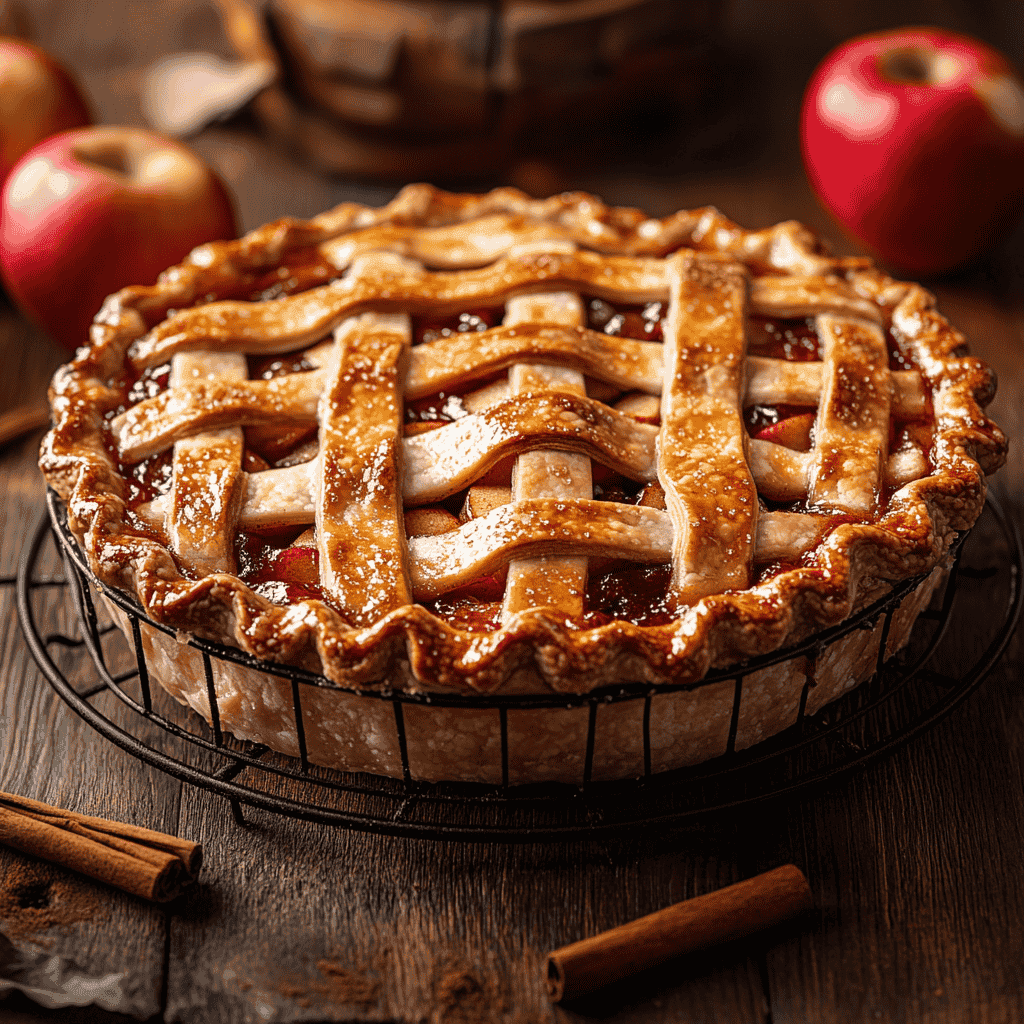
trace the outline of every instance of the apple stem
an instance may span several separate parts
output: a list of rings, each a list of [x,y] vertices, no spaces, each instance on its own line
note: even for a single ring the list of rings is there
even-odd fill
[[[881,76],[891,82],[910,85],[940,85],[953,79],[960,72],[960,64],[956,59],[946,54],[937,54],[929,50],[913,47],[908,47],[881,54],[878,59],[878,69]]]

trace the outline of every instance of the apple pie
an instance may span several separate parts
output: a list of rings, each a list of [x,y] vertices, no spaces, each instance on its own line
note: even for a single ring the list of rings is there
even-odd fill
[[[734,720],[734,682],[656,691],[648,707],[650,741],[641,741],[641,706],[616,702],[598,707],[592,775],[611,779],[693,763],[771,737],[871,675],[879,658],[901,648],[946,565],[952,539],[975,522],[985,499],[985,475],[1003,462],[1006,439],[983,412],[995,382],[920,286],[894,281],[863,258],[834,258],[797,222],[744,231],[710,207],[657,219],[576,192],[536,201],[512,189],[460,196],[416,184],[379,210],[348,203],[309,221],[279,220],[235,241],[203,245],[151,287],[130,287],[108,298],[75,360],[56,373],[51,390],[54,422],[40,461],[99,582],[135,597],[150,620],[141,633],[150,672],[178,699],[211,717],[202,657],[185,642],[191,634],[233,645],[261,660],[300,666],[326,678],[302,692],[303,739],[315,763],[400,776],[403,744],[416,778],[494,781],[502,776],[498,715],[487,694],[579,693],[622,684],[686,684],[834,627],[901,581],[921,577],[888,627],[854,631],[820,653],[743,674],[738,720]],[[580,781],[590,708],[508,710],[508,781]],[[256,668],[218,661],[214,674],[220,723],[234,734],[294,755],[298,743],[291,684]],[[376,689],[481,695],[469,708],[406,705],[401,745],[389,705],[357,692]]]

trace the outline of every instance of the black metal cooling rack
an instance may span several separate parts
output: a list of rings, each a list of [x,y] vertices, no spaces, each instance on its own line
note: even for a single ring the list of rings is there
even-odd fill
[[[226,797],[238,822],[244,823],[243,805],[308,820],[386,834],[450,840],[541,841],[622,834],[641,826],[665,825],[789,795],[823,783],[887,754],[944,718],[982,682],[1009,642],[1021,613],[1022,546],[1015,526],[991,497],[976,530],[954,548],[954,563],[940,603],[922,613],[908,647],[884,661],[885,640],[896,607],[921,580],[901,582],[890,595],[838,626],[796,646],[713,674],[686,686],[628,685],[577,695],[463,697],[447,694],[357,691],[364,700],[388,702],[394,717],[404,771],[401,779],[328,770],[309,763],[302,724],[302,699],[309,686],[334,687],[327,679],[300,669],[259,661],[234,648],[199,639],[188,642],[202,653],[212,714],[210,727],[151,685],[141,640],[140,621],[169,634],[173,632],[146,618],[140,606],[120,592],[102,586],[92,576],[68,527],[62,504],[51,491],[47,510],[22,558],[17,578],[0,580],[0,584],[16,584],[19,617],[33,657],[60,697],[97,731],[129,753],[183,781]],[[797,724],[773,739],[743,752],[734,750],[744,677],[798,655],[814,656],[839,637],[856,630],[875,628],[883,623],[878,662],[872,679],[812,717],[805,714],[807,687],[801,699]],[[412,777],[405,739],[404,708],[409,703],[491,710],[500,717],[502,784],[420,783]],[[727,754],[697,767],[652,774],[650,738],[651,697],[670,690],[692,689],[732,680],[734,695]],[[583,784],[508,785],[508,718],[510,709],[588,707],[589,713]],[[221,728],[213,668],[217,660],[231,661],[290,680],[300,757],[294,759],[231,737]],[[608,783],[591,779],[599,705],[622,700],[643,703],[644,775],[639,779]],[[39,634],[36,611],[45,600],[71,603],[76,619],[75,633]],[[114,625],[102,621],[92,595],[96,588],[121,608],[131,624],[133,644],[127,649]],[[65,567],[62,578],[36,577],[46,543],[54,545]],[[113,694],[129,712],[117,715],[104,694]],[[986,616],[967,614],[983,593]]]

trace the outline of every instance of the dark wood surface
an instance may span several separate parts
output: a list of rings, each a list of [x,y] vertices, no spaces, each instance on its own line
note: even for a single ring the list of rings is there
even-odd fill
[[[94,979],[113,974],[119,1009],[141,1019],[188,1022],[276,1021],[627,1022],[1011,1022],[1024,1021],[1024,654],[1019,637],[979,691],[933,731],[883,762],[807,798],[623,840],[516,846],[378,837],[251,812],[239,828],[225,800],[175,781],[112,746],[63,705],[33,663],[17,625],[12,587],[0,587],[0,787],[63,806],[169,831],[204,843],[207,858],[200,886],[168,908],[157,908],[0,849],[0,931],[23,955],[58,954]],[[725,61],[758,104],[725,104],[711,121],[651,139],[635,131],[622,157],[589,166],[570,156],[512,172],[516,180],[585,188],[654,213],[711,202],[751,227],[796,216],[851,250],[813,202],[800,169],[794,120],[800,89],[816,59],[843,36],[888,23],[934,21],[981,34],[1020,59],[1023,36],[1012,4],[864,4],[839,15],[830,4],[762,5],[772,18],[737,2]],[[548,949],[792,860],[810,879],[817,909],[813,917],[763,937],[674,963],[571,1009],[548,1006],[540,972]],[[106,0],[94,4],[26,3],[36,38],[77,70],[103,121],[140,123],[137,101],[140,68],[176,48],[223,48],[216,19],[205,3]],[[1001,386],[991,412],[1013,439],[1010,460],[992,484],[1015,519],[1021,520],[1024,311],[1024,233],[1019,233],[978,269],[933,285],[943,310],[998,373]],[[391,187],[325,180],[269,146],[245,118],[207,130],[193,142],[233,188],[246,229],[285,213],[309,216],[345,198],[383,202]],[[0,575],[10,577],[42,508],[43,487],[35,465],[38,433],[0,451]],[[0,413],[39,396],[62,354],[6,306],[0,309]],[[46,1011],[17,995],[0,1003],[0,1021],[118,1019],[111,1010]],[[40,599],[42,631],[73,629],[63,597],[57,591]],[[58,655],[70,677],[85,679],[90,671],[74,651]],[[107,693],[96,704],[116,722],[129,714]],[[977,588],[978,616],[987,615],[985,588]],[[51,552],[39,572],[58,571]]]

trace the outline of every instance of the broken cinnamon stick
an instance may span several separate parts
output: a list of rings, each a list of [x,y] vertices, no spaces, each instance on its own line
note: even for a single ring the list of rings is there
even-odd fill
[[[812,909],[813,905],[807,879],[792,863],[713,892],[677,904],[552,952],[547,959],[547,993],[552,1002],[574,999],[672,958],[739,938],[767,928]]]
[[[174,898],[197,877],[202,861],[202,847],[198,844],[149,829],[72,812],[9,793],[0,792],[0,844],[63,866],[148,900],[164,902]]]
[[[50,424],[50,413],[49,406],[45,403],[20,406],[0,415],[0,445],[3,445],[26,433],[39,429]]]

